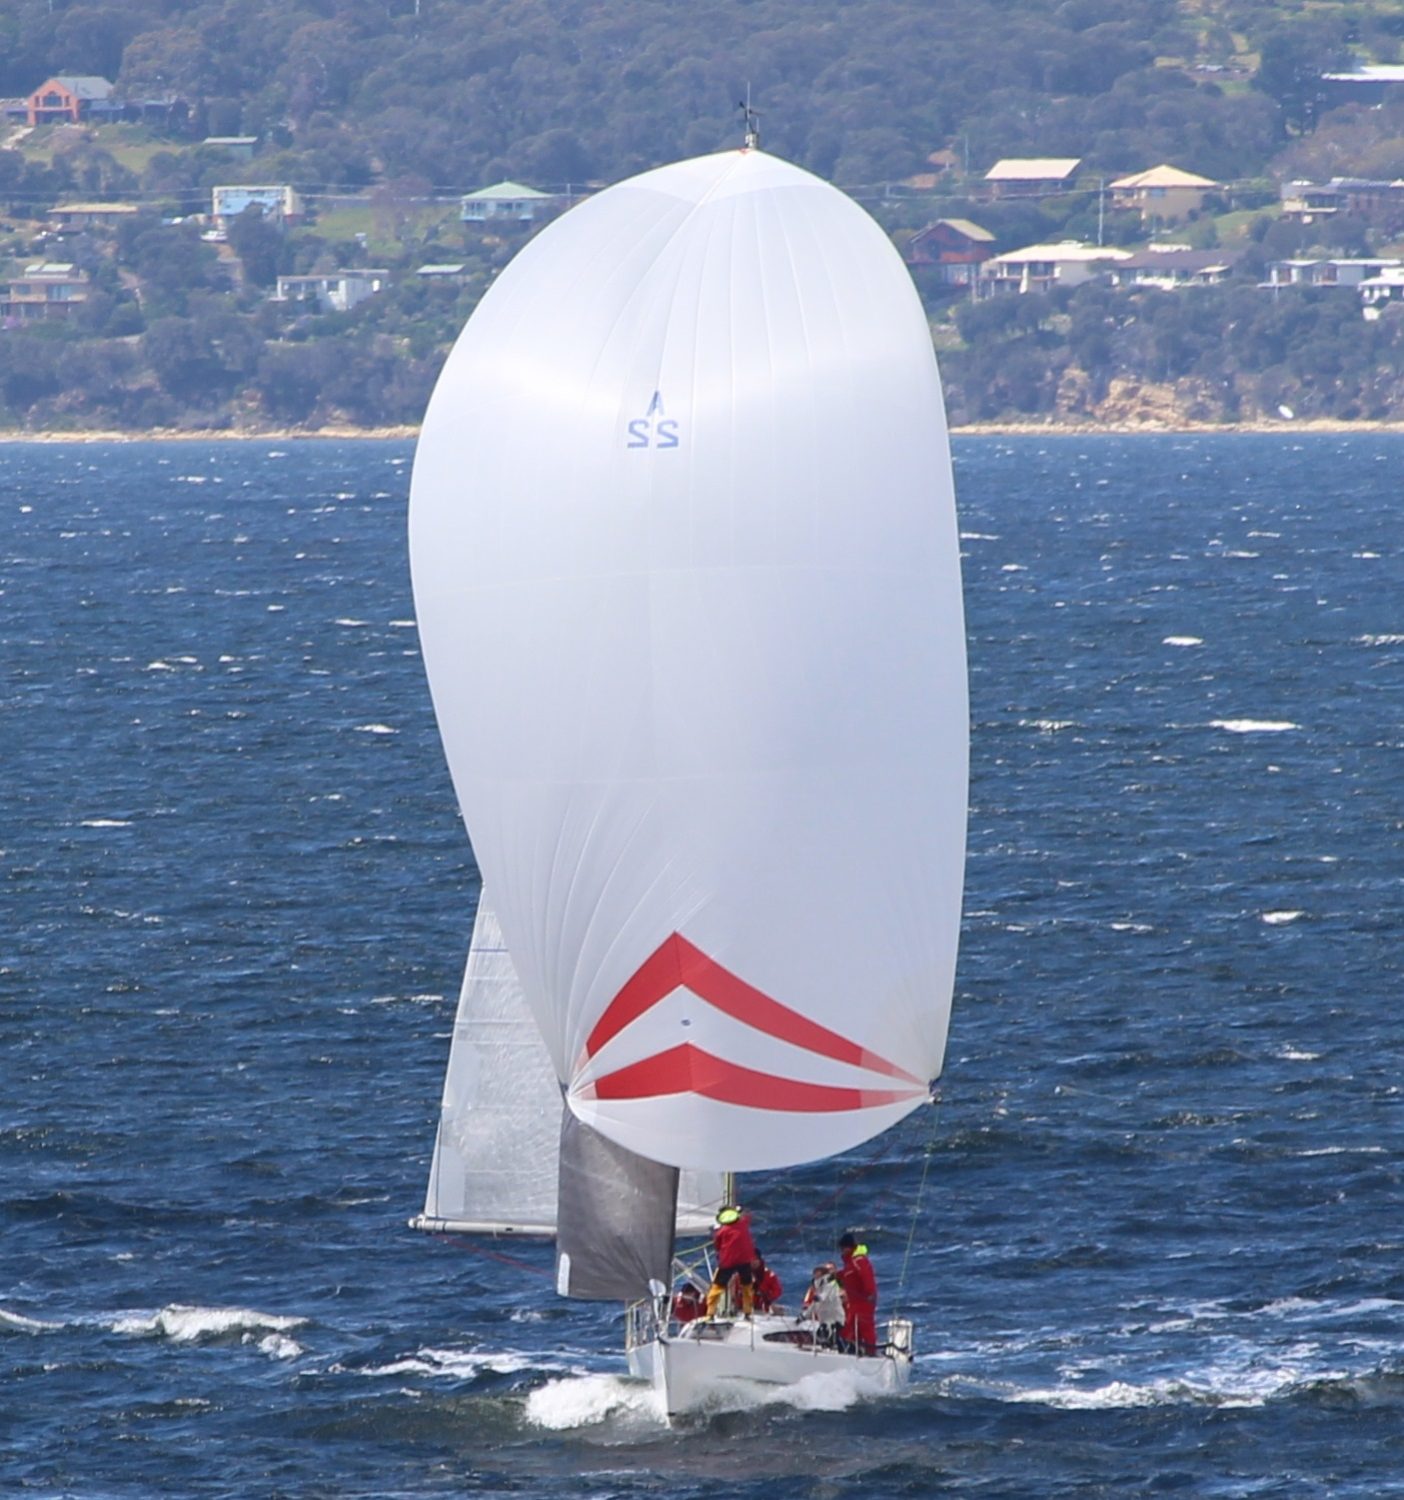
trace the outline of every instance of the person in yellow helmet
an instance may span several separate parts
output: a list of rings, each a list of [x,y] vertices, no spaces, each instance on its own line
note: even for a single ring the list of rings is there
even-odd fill
[[[868,1258],[867,1249],[851,1231],[845,1231],[837,1241],[842,1257],[842,1264],[836,1273],[844,1297],[845,1319],[842,1338],[856,1353],[865,1355],[876,1354],[876,1324],[877,1286],[875,1274]]]
[[[754,1310],[754,1282],[759,1259],[750,1228],[750,1215],[735,1205],[724,1205],[717,1213],[712,1235],[717,1267],[708,1291],[706,1317],[714,1317],[727,1285],[733,1276],[739,1277],[741,1286],[742,1311],[749,1318]]]

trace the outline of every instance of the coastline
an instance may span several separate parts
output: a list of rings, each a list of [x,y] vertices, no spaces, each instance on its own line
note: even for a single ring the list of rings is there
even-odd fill
[[[1177,423],[1015,422],[973,423],[950,427],[951,436],[1114,436],[1218,434],[1404,433],[1404,421],[1309,419],[1283,419],[1228,423],[1186,421]],[[315,428],[92,430],[38,431],[19,429],[0,429],[0,445],[22,443],[65,444],[149,442],[295,441],[358,440],[397,440],[418,438],[419,426],[409,424],[371,428],[337,425]]]

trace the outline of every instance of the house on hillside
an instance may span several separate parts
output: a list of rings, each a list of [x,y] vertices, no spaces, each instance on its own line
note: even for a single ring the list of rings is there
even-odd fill
[[[1149,286],[1167,289],[1218,284],[1228,277],[1241,252],[1218,249],[1195,249],[1181,245],[1152,245],[1112,264],[1109,270],[1110,281],[1117,286]]]
[[[49,210],[48,221],[57,233],[76,232],[98,228],[109,229],[139,213],[139,207],[135,204],[116,202],[91,202],[56,205]]]
[[[1404,264],[1396,262],[1392,265],[1383,267],[1377,274],[1362,279],[1358,285],[1367,318],[1378,317],[1382,305],[1404,300]]]
[[[1404,182],[1348,177],[1334,177],[1326,184],[1297,181],[1283,185],[1279,192],[1283,216],[1296,218],[1305,223],[1333,214],[1343,214],[1360,218],[1372,226],[1392,234],[1404,230]]]
[[[1165,163],[1145,171],[1118,179],[1110,184],[1113,206],[1118,209],[1138,211],[1143,222],[1157,220],[1163,223],[1176,222],[1199,212],[1208,193],[1220,191],[1223,184]]]
[[[58,75],[47,80],[26,98],[26,120],[30,126],[116,119],[122,117],[122,106],[114,99],[114,86],[103,78],[93,75]]]
[[[1273,290],[1294,286],[1358,288],[1364,281],[1401,266],[1400,258],[1296,258],[1270,262],[1267,267],[1268,279],[1259,285],[1266,289]]]
[[[316,274],[279,276],[270,300],[284,302],[314,302],[319,311],[347,312],[389,286],[388,270],[381,268],[360,268]]]
[[[259,138],[253,135],[244,136],[207,136],[200,142],[201,146],[237,160],[249,160],[253,157]]]
[[[1404,66],[1371,64],[1361,66],[1351,72],[1334,72],[1321,75],[1325,108],[1330,109],[1351,102],[1374,106],[1404,98]]]
[[[302,197],[290,185],[256,185],[238,184],[215,186],[212,190],[212,214],[221,230],[227,230],[229,220],[236,218],[249,207],[258,207],[266,218],[278,223],[293,224],[299,223],[305,214]]]
[[[1329,217],[1340,212],[1344,197],[1342,190],[1337,184],[1318,184],[1297,180],[1280,186],[1280,216],[1309,224],[1320,218]]]
[[[903,255],[910,266],[931,270],[937,282],[944,285],[968,286],[977,278],[979,266],[993,255],[994,235],[970,221],[962,219],[940,219],[918,231],[908,242]]]
[[[992,257],[980,267],[977,291],[981,298],[1004,293],[1047,292],[1055,286],[1074,286],[1103,275],[1115,265],[1131,258],[1131,252],[1117,248],[1091,245],[1076,241],[1066,241],[1061,243],[1030,246]]]
[[[10,327],[45,319],[66,317],[88,300],[91,281],[87,273],[68,263],[48,262],[32,264],[7,285],[0,284],[0,325]]]
[[[465,223],[530,223],[555,209],[558,201],[555,196],[512,181],[504,181],[466,195],[461,200],[461,221]]]
[[[1035,197],[1070,191],[1081,158],[1009,158],[1000,160],[983,175],[991,198]]]

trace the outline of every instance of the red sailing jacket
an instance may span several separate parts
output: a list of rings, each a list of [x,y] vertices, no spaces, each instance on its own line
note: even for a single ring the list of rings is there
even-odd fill
[[[734,1223],[714,1225],[713,1238],[719,1267],[732,1267],[752,1264],[758,1257],[751,1233],[749,1214],[743,1213]]]
[[[838,1276],[848,1308],[869,1311],[875,1309],[877,1302],[877,1289],[875,1273],[866,1255],[852,1252],[845,1249],[843,1253],[843,1264]]]

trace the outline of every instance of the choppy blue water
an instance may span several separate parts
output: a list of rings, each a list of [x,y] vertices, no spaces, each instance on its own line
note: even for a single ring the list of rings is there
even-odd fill
[[[1375,1496],[1404,1493],[1404,1184],[1399,1180],[1404,629],[1399,507],[1404,438],[1230,437],[971,439],[956,445],[972,661],[973,793],[966,929],[940,1109],[850,1160],[752,1187],[764,1248],[794,1281],[847,1219],[864,1223],[892,1306],[929,1141],[929,1173],[904,1293],[926,1355],[905,1398],[863,1402],[841,1388],[667,1429],[619,1373],[617,1312],[555,1300],[544,1254],[515,1247],[507,1260],[404,1227],[421,1203],[452,1010],[476,892],[417,658],[403,537],[410,445],[354,443],[0,447],[0,1490],[42,1496],[560,1495]]]

